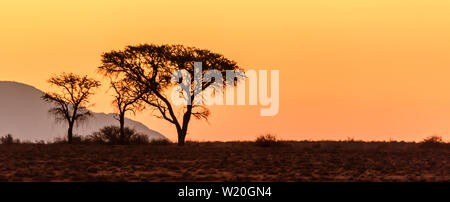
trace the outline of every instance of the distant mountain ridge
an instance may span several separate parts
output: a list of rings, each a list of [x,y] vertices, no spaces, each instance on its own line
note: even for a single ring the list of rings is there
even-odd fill
[[[14,138],[31,141],[40,140],[51,141],[58,137],[65,137],[67,133],[67,124],[55,122],[54,117],[47,111],[53,106],[49,103],[44,102],[41,98],[43,92],[32,86],[21,83],[10,81],[0,81],[0,136],[8,134],[12,134]],[[74,129],[74,134],[81,135],[89,135],[105,126],[114,125],[119,125],[118,121],[114,118],[114,114],[109,114],[92,112],[93,115],[85,122]],[[141,123],[130,119],[126,119],[125,123],[127,127],[134,128],[137,132],[148,135],[150,139],[168,139],[161,134],[150,129]]]

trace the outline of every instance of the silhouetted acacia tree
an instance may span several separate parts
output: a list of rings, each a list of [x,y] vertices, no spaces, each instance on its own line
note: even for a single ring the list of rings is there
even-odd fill
[[[100,86],[99,82],[86,76],[81,76],[70,73],[64,73],[58,76],[51,77],[48,81],[51,85],[56,87],[61,90],[57,92],[46,92],[42,97],[42,99],[55,105],[56,106],[48,111],[55,115],[57,121],[66,121],[68,124],[68,142],[72,144],[73,128],[76,123],[86,120],[91,114],[86,108],[89,103],[89,97],[94,94],[94,89]]]
[[[164,119],[175,125],[178,135],[178,145],[184,145],[189,123],[192,115],[198,119],[207,119],[210,114],[209,110],[200,104],[197,99],[202,99],[202,96],[197,96],[199,92],[203,91],[216,82],[213,80],[196,85],[193,78],[188,82],[180,80],[177,82],[171,82],[172,74],[179,70],[184,70],[193,75],[195,70],[194,66],[194,62],[202,62],[202,72],[198,72],[202,77],[209,70],[216,70],[224,75],[227,70],[240,70],[235,62],[224,57],[223,55],[206,50],[193,47],[187,47],[180,45],[160,45],[146,44],[136,46],[127,46],[123,51],[110,51],[102,55],[102,65],[98,68],[107,75],[122,76],[128,80],[133,81],[134,85],[139,85],[141,89],[147,89],[148,93],[144,94],[141,100],[150,106],[158,112],[157,117]],[[188,93],[191,103],[177,110],[166,94],[167,90],[179,83],[187,83],[191,84]],[[181,109],[181,113],[176,112]],[[177,116],[179,113],[181,117]]]
[[[124,79],[111,78],[111,82],[110,83],[111,87],[114,91],[114,96],[113,104],[117,111],[117,115],[115,118],[119,121],[120,125],[120,133],[118,143],[120,144],[124,144],[125,136],[125,116],[126,112],[130,111],[134,113],[138,110],[142,110],[143,108],[141,99],[143,95],[147,93],[147,90],[139,88],[141,85],[135,85],[133,81],[128,81]]]

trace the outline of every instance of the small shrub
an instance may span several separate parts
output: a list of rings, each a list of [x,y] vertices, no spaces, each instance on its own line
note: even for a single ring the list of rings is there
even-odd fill
[[[95,132],[87,137],[91,142],[98,144],[119,144],[120,128],[116,126],[107,126],[105,127],[100,129],[100,131],[96,132]],[[125,136],[130,135],[129,133],[134,132],[134,131],[125,130]]]
[[[438,148],[443,147],[443,146],[445,143],[442,138],[442,137],[434,135],[426,138],[422,141],[419,143],[421,148]]]
[[[143,134],[135,133],[135,134],[130,136],[128,140],[125,140],[124,144],[132,144],[136,145],[149,144],[150,142],[148,136]]]
[[[18,139],[14,139],[12,135],[11,134],[7,134],[7,135],[0,137],[0,140],[1,144],[20,144],[20,140]]]
[[[255,143],[257,146],[266,147],[274,146],[279,144],[279,142],[275,136],[271,134],[265,134],[267,135],[262,135],[258,137],[257,138],[255,142]]]
[[[120,128],[117,126],[107,126],[92,134],[87,137],[88,138],[90,142],[97,144],[148,144],[150,143],[149,139],[147,135],[137,133],[135,130],[126,127],[125,130],[125,135],[123,141],[124,142],[120,142]]]
[[[342,142],[353,143],[362,143],[365,141],[361,140],[358,140],[352,137],[347,137],[347,139]]]

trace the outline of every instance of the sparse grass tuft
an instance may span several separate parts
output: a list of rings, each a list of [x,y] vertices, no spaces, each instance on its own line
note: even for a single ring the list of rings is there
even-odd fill
[[[265,147],[276,146],[280,144],[280,143],[277,139],[275,135],[270,134],[266,134],[258,137],[257,138],[255,142],[256,145],[258,146]]]
[[[91,142],[89,138],[78,135],[73,135],[72,138],[72,144],[87,144],[91,143]],[[67,137],[62,138],[58,137],[54,139],[53,144],[67,144],[68,142]]]
[[[169,145],[173,143],[169,140],[167,139],[155,139],[149,142],[151,143],[149,144],[154,145]]]

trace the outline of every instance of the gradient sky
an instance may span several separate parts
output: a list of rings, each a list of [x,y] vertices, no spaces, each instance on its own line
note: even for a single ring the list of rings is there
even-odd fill
[[[39,1],[1,0],[0,7],[0,79],[26,83],[43,90],[48,88],[46,81],[53,73],[72,72],[101,78],[96,72],[101,53],[130,45],[144,43],[171,44],[175,43],[210,49],[223,54],[247,69],[280,69],[280,113],[273,117],[259,117],[259,107],[212,107],[212,115],[209,121],[193,121],[186,139],[201,140],[251,140],[262,133],[272,133],[283,139],[345,139],[349,137],[366,140],[398,140],[417,141],[433,134],[439,134],[449,141],[450,134],[450,0],[421,1],[409,0],[369,0],[261,1],[191,1],[85,0],[71,1],[43,0]],[[144,111],[133,118],[175,140],[176,134],[175,128],[167,122],[151,117],[150,112]],[[93,99],[95,106],[90,108],[95,111],[112,112],[110,92],[104,86]]]

